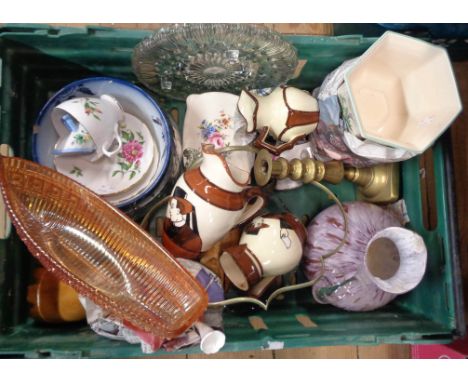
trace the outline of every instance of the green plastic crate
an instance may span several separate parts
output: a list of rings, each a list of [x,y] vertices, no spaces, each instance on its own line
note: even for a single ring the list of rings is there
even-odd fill
[[[455,215],[451,165],[447,134],[436,143],[434,150],[434,165],[438,227],[431,231],[424,229],[422,214],[419,159],[415,158],[402,164],[401,194],[406,201],[412,228],[423,236],[429,250],[428,268],[422,283],[412,292],[398,298],[391,304],[377,311],[364,313],[349,313],[330,306],[314,304],[309,289],[287,294],[284,300],[275,302],[268,312],[226,309],[224,316],[227,344],[221,351],[233,351],[297,347],[340,345],[372,345],[382,343],[449,343],[464,330],[461,284],[456,237]],[[33,122],[40,109],[51,95],[67,83],[84,77],[98,75],[114,76],[136,82],[129,63],[133,47],[151,31],[137,30],[116,30],[109,28],[52,28],[41,25],[8,25],[0,29],[0,103],[0,143],[7,143],[12,146],[16,155],[31,159],[31,137]],[[9,238],[0,242],[0,357],[132,357],[142,355],[139,346],[105,339],[94,334],[85,324],[58,326],[39,324],[29,318],[26,292],[32,270],[37,264],[13,231]],[[286,36],[298,48],[299,58],[308,60],[300,76],[290,83],[305,89],[312,89],[321,83],[325,75],[345,60],[362,54],[375,39],[356,36],[330,37]],[[307,185],[297,190],[277,192],[269,203],[272,210],[288,210],[300,216],[305,215],[313,216],[332,202],[313,186]],[[356,200],[355,186],[346,182],[340,185],[331,187],[342,201]],[[183,121],[184,103],[157,99],[167,109],[177,108],[180,114],[179,123]],[[268,329],[255,330],[248,319],[252,316],[262,317]],[[297,320],[302,314],[309,317],[317,326],[305,327]],[[176,353],[198,352],[197,346]]]

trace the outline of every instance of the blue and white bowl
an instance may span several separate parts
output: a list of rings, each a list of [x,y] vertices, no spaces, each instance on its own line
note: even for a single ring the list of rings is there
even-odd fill
[[[35,123],[33,134],[33,159],[37,162],[51,168],[55,168],[53,150],[58,138],[58,134],[53,126],[51,117],[52,111],[57,105],[65,101],[76,97],[110,95],[118,100],[125,112],[132,114],[144,122],[149,128],[157,146],[158,158],[159,165],[151,180],[142,190],[121,202],[113,203],[120,208],[133,207],[140,201],[154,195],[154,190],[161,188],[161,182],[165,182],[165,174],[172,163],[171,156],[176,156],[174,141],[175,137],[167,117],[154,99],[141,89],[133,84],[123,80],[107,77],[92,77],[70,83],[55,94],[46,104],[40,112]]]

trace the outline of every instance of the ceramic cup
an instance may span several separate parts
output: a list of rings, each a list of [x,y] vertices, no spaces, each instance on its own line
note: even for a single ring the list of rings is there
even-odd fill
[[[56,144],[52,152],[53,155],[58,156],[67,156],[70,154],[84,154],[82,155],[90,154],[96,151],[96,146],[92,138],[86,129],[71,116],[69,114],[65,114],[60,117],[60,125],[57,125],[56,130],[60,135],[59,139]],[[60,134],[64,132],[64,127],[67,131],[69,135]]]
[[[202,145],[203,160],[199,168],[188,170],[178,179],[173,190],[167,209],[162,238],[163,245],[176,257],[197,258],[202,251],[207,251],[229,231],[235,226],[244,222],[253,217],[265,205],[266,199],[259,187],[249,187],[250,173],[227,163],[223,156],[216,153],[213,145]]]
[[[289,213],[271,214],[255,218],[244,230],[239,245],[226,249],[220,257],[220,263],[226,275],[237,288],[246,291],[256,284],[264,277],[268,277],[282,275],[294,269],[300,262],[303,252],[303,248],[306,238],[306,229],[296,217]]]
[[[293,87],[287,87],[283,86],[277,88],[270,94],[266,96],[260,96],[243,89],[238,102],[238,109],[247,122],[247,132],[259,131],[260,134],[256,141],[256,145],[266,149],[274,154],[279,155],[282,151],[290,149],[294,146],[296,142],[310,134],[316,127],[319,120],[318,102],[310,93]],[[276,146],[266,142],[267,135],[271,135],[271,137],[280,142]]]
[[[91,161],[95,161],[99,159],[104,155],[110,157],[118,153],[121,148],[122,144],[118,131],[119,126],[124,120],[124,112],[118,101],[113,97],[109,95],[103,95],[100,97],[82,97],[68,100],[58,105],[52,112],[52,122],[59,136],[57,143],[54,150],[54,154],[59,155],[71,153],[84,153],[94,152],[90,159]]]

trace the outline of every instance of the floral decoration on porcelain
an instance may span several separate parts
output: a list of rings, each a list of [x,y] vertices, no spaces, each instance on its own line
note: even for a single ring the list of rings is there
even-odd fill
[[[86,115],[91,115],[95,118],[99,120],[100,120],[98,114],[102,114],[102,112],[97,106],[100,104],[96,101],[92,101],[91,99],[87,98],[85,100],[84,106]]]
[[[81,132],[79,133],[74,135],[72,144],[82,145],[86,144],[92,140],[92,139],[89,133],[85,133]]]
[[[229,143],[225,143],[226,136],[228,131],[231,127],[232,122],[232,118],[225,113],[224,111],[220,111],[220,117],[210,121],[204,120],[200,123],[202,124],[197,127],[201,130],[201,133],[204,143],[208,143],[212,144],[217,148],[221,148],[229,145]]]
[[[122,124],[119,133],[122,139],[122,150],[117,154],[118,160],[117,165],[121,168],[112,172],[112,177],[113,177],[119,174],[123,175],[129,174],[129,179],[132,179],[135,175],[141,171],[140,166],[140,160],[143,156],[144,152],[144,145],[145,143],[143,135],[139,132],[137,132],[138,139],[136,139],[135,134],[131,131],[125,129],[126,125]]]
[[[74,166],[73,165],[73,169],[70,172],[70,174],[75,175],[77,177],[83,176],[82,169],[78,168],[80,167]]]

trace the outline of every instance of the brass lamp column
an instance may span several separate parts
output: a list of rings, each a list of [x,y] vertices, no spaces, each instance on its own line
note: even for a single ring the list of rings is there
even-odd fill
[[[397,164],[381,164],[371,167],[366,168],[344,167],[343,163],[338,161],[322,162],[308,158],[304,159],[293,159],[289,161],[281,157],[274,159],[267,150],[263,149],[258,152],[254,166],[254,171],[256,183],[261,186],[266,185],[272,178],[279,179],[289,178],[293,180],[308,183],[315,181],[319,182],[323,180],[333,184],[339,184],[344,178],[358,185],[358,199],[376,203],[382,203],[393,202],[397,200],[399,195],[399,168]]]

